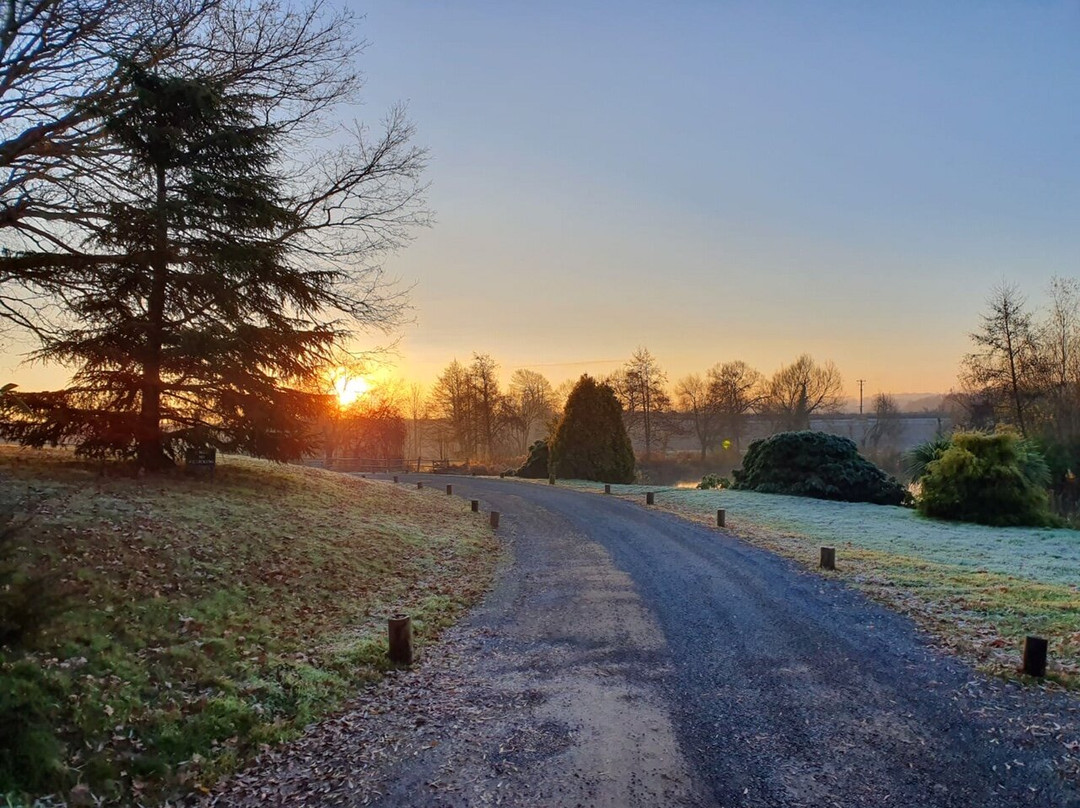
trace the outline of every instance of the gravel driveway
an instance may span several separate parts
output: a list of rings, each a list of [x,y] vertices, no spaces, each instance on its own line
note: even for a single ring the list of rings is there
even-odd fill
[[[870,602],[859,594],[727,535],[613,498],[512,481],[437,477],[432,485],[453,481],[455,493],[502,512],[500,534],[512,550],[492,595],[418,664],[363,692],[347,714],[314,728],[300,741],[264,756],[205,800],[206,805],[563,806],[1080,806],[1067,761],[1080,747],[1080,702],[1073,697],[988,679],[933,648],[908,620]]]

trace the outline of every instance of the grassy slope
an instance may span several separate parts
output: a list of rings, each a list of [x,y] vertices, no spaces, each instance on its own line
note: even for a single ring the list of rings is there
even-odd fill
[[[958,653],[995,674],[1013,675],[1018,667],[1024,635],[1035,634],[1050,639],[1051,678],[1069,687],[1080,688],[1080,535],[1078,531],[988,527],[934,521],[905,509],[737,491],[705,491],[654,486],[612,486],[613,494],[643,502],[646,490],[656,492],[656,506],[712,527],[718,507],[726,509],[726,526],[738,536],[816,569],[820,545],[836,545],[839,569],[835,573],[881,601],[905,613]],[[561,484],[600,493],[603,484],[560,480]]]
[[[23,746],[24,761],[8,760],[7,784],[0,760],[0,794],[16,779],[39,793],[70,788],[76,781],[89,784],[95,794],[130,799],[204,787],[264,744],[290,737],[306,724],[340,705],[358,683],[384,669],[385,615],[404,608],[414,616],[414,634],[422,644],[474,602],[489,584],[498,549],[483,521],[460,499],[307,469],[225,457],[214,480],[102,477],[95,466],[76,463],[64,452],[34,453],[0,450],[1,493],[8,500],[32,493],[46,498],[27,536],[26,562],[54,574],[71,607],[28,657],[4,656],[0,685],[23,696],[22,716],[39,715],[63,739],[62,767],[50,773],[43,764],[42,747]]]

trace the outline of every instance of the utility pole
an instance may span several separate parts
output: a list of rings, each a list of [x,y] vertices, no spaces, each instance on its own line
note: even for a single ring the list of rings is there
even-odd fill
[[[864,385],[867,380],[863,379],[857,379],[859,387],[859,413],[861,417],[863,414],[863,391]]]

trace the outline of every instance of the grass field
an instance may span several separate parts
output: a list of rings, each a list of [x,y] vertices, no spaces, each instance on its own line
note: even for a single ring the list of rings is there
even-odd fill
[[[385,618],[389,612],[409,611],[420,647],[479,597],[490,583],[498,550],[486,522],[459,499],[315,470],[223,457],[213,481],[174,477],[102,476],[97,465],[78,463],[65,451],[32,452],[0,449],[0,495],[7,504],[33,499],[41,503],[20,548],[24,565],[51,576],[53,590],[66,606],[61,616],[31,651],[0,650],[0,791],[66,795],[72,787],[100,798],[130,802],[204,788],[265,745],[293,736],[308,723],[340,706],[359,684],[385,670]]]
[[[644,503],[646,491],[654,491],[656,507],[714,526],[717,509],[725,508],[727,528],[740,537],[816,569],[820,545],[837,546],[838,566],[835,574],[863,589],[866,593],[913,617],[943,643],[994,674],[1012,676],[1018,667],[1024,635],[1035,634],[1050,639],[1051,679],[1071,688],[1080,688],[1080,531],[1031,528],[1000,528],[932,520],[905,508],[829,501],[752,492],[616,484],[612,494]],[[560,485],[602,493],[603,484],[559,480]]]

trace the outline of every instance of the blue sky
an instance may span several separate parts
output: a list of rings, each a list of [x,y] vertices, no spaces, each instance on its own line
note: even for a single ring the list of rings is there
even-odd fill
[[[768,372],[804,351],[836,361],[853,390],[856,377],[869,378],[868,391],[948,390],[990,287],[1004,279],[1018,282],[1036,305],[1050,276],[1076,274],[1080,232],[1080,7],[1075,3],[549,3],[397,2],[354,3],[368,47],[361,62],[368,82],[359,116],[370,120],[395,101],[407,101],[421,143],[431,149],[430,203],[438,222],[387,264],[393,273],[415,283],[416,322],[402,341],[403,371],[427,379],[454,357],[490,351],[505,368],[542,364],[554,379],[611,365],[574,363],[625,358],[637,345],[648,345],[674,377],[739,357]]]
[[[868,393],[948,390],[990,289],[1003,280],[1017,282],[1037,305],[1050,276],[1080,274],[1080,3],[1023,3],[426,2],[377,0],[351,3],[367,46],[359,65],[367,77],[363,104],[346,113],[373,124],[396,102],[404,102],[431,157],[429,202],[437,223],[387,262],[388,271],[414,286],[415,323],[403,331],[398,372],[426,383],[453,358],[488,351],[509,371],[534,366],[557,382],[586,370],[605,374],[640,345],[648,346],[674,378],[724,360],[744,359],[767,374],[804,351],[837,362],[851,392],[864,377]]]

